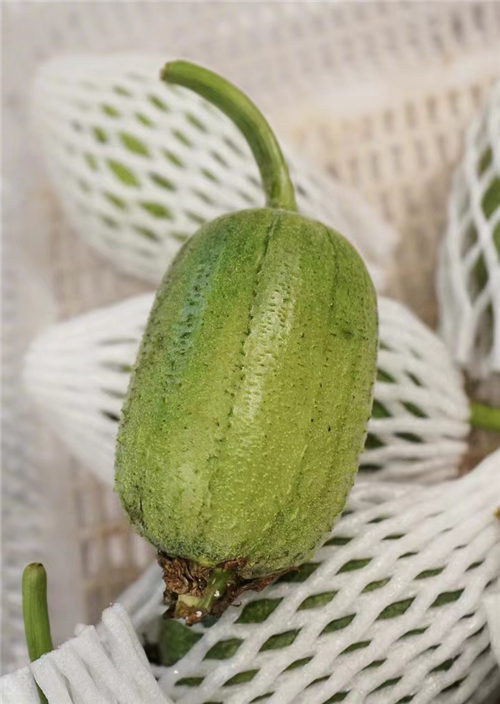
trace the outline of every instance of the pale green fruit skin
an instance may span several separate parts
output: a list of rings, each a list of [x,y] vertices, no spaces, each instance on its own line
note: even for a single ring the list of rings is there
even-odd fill
[[[320,223],[289,211],[266,208],[229,214],[203,226],[181,251],[160,285],[133,373],[119,431],[116,461],[116,488],[133,524],[154,546],[171,557],[182,557],[210,567],[235,558],[248,561],[240,573],[246,578],[268,575],[301,563],[316,548],[342,510],[354,480],[371,410],[377,351],[377,315],[375,290],[361,258],[346,240]]]

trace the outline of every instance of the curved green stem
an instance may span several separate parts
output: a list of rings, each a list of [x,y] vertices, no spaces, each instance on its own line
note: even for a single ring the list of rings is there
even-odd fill
[[[500,408],[492,408],[482,404],[474,402],[471,402],[470,407],[471,411],[470,422],[472,426],[492,431],[500,432]]]
[[[25,568],[22,580],[22,593],[25,633],[28,651],[31,663],[45,654],[53,650],[47,602],[47,576],[44,566],[39,563],[32,563]],[[47,699],[39,688],[39,693],[41,704],[47,704]]]
[[[241,131],[249,144],[258,165],[266,194],[268,207],[281,208],[291,210],[297,210],[294,191],[285,159],[274,133],[263,115],[249,98],[235,86],[217,74],[202,67],[186,61],[174,61],[166,64],[161,73],[162,80],[189,88],[211,102],[229,117]]]

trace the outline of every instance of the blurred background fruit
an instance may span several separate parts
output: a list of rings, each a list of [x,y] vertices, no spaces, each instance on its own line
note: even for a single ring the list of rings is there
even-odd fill
[[[496,375],[500,380],[500,81],[492,90],[484,107],[467,130],[463,157],[453,176],[452,188],[448,205],[448,223],[442,246],[438,277],[438,289],[440,309],[440,330],[453,356],[473,380],[484,379]]]
[[[201,225],[225,213],[264,205],[264,195],[257,166],[246,141],[233,123],[212,105],[188,90],[159,81],[159,71],[169,57],[162,55],[119,54],[65,57],[42,66],[36,77],[33,92],[33,117],[43,143],[45,162],[61,204],[76,232],[119,267],[132,274],[158,283],[172,258],[182,245]],[[300,211],[336,229],[356,246],[368,264],[376,285],[381,288],[391,267],[396,234],[359,196],[286,150],[288,155]]]

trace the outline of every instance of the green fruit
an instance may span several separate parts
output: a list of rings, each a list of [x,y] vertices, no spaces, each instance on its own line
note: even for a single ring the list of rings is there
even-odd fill
[[[161,285],[149,319],[125,408],[118,445],[118,482],[121,498],[133,521],[156,547],[170,556],[183,556],[208,567],[239,557],[248,560],[242,573],[248,578],[265,576],[300,563],[310,554],[341,511],[352,484],[370,410],[376,347],[376,321],[373,291],[366,270],[349,243],[322,225],[294,213],[266,208],[224,216],[202,228],[176,260]]]
[[[179,621],[171,619],[161,619],[159,624],[158,645],[158,663],[169,667],[173,665],[191,650],[191,649],[202,636],[202,634],[194,632],[194,630],[186,626]]]
[[[360,257],[345,239],[320,223],[296,214],[292,187],[278,145],[263,118],[239,91],[205,70],[178,61],[167,67],[167,77],[197,90],[248,121],[241,124],[259,162],[271,206],[227,215],[203,226],[182,249],[159,287],[131,381],[118,436],[116,486],[124,507],[136,528],[159,550],[169,597],[178,598],[176,613],[194,621],[207,612],[219,613],[243,588],[258,587],[309,558],[341,512],[354,479],[370,413],[376,368],[377,334],[376,300],[372,282]]]

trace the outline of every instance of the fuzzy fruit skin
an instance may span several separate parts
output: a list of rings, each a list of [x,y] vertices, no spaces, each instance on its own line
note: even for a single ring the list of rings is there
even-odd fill
[[[133,524],[153,545],[170,557],[182,557],[210,567],[231,560],[246,560],[239,573],[246,579],[269,575],[302,563],[313,552],[341,512],[353,483],[371,409],[377,350],[377,315],[375,291],[364,264],[354,248],[342,237],[320,223],[290,211],[266,208],[228,214],[202,227],[183,248],[162,281],[151,312],[128,393],[119,430],[116,461],[116,489]]]

